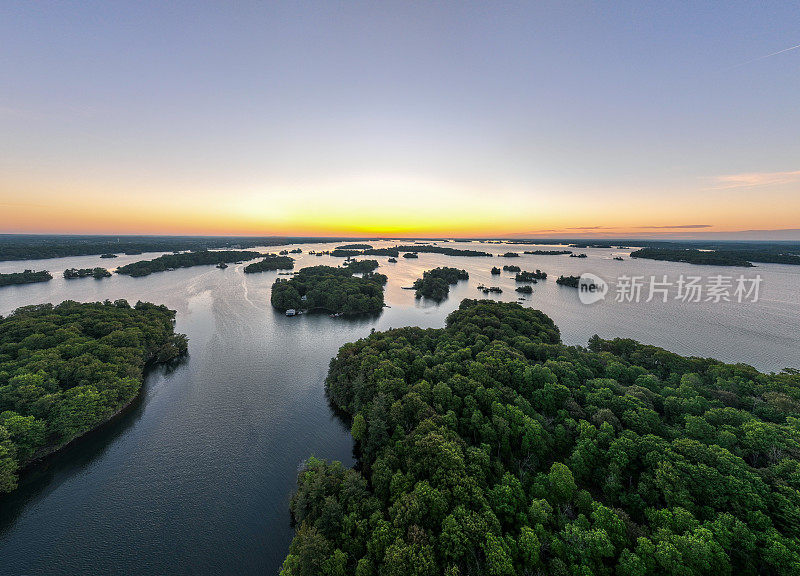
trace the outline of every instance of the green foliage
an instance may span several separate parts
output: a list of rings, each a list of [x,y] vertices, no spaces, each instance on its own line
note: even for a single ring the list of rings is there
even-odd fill
[[[516,274],[515,281],[518,282],[526,282],[537,283],[538,280],[542,280],[547,278],[547,274],[543,272],[536,268],[535,272],[525,271],[521,271]]]
[[[52,279],[52,275],[47,270],[40,271],[26,270],[24,272],[16,273],[0,273],[0,286],[16,285],[32,283],[45,282]]]
[[[744,258],[745,254],[735,252],[720,250],[711,251],[694,249],[642,248],[631,253],[629,257],[706,265],[740,266],[749,267],[754,265]],[[787,257],[787,263],[800,264],[800,257],[795,256],[795,258]]]
[[[579,286],[580,276],[566,276],[562,275],[557,278],[556,283],[560,285],[576,288],[580,287]]]
[[[291,510],[298,531],[282,574],[322,574],[340,570],[347,574],[541,574],[612,575],[796,574],[800,561],[800,375],[795,371],[766,375],[746,366],[680,356],[629,340],[591,339],[589,349],[562,345],[554,322],[540,312],[509,303],[466,300],[448,317],[446,329],[401,328],[373,335],[342,347],[331,364],[326,386],[331,403],[351,417],[360,455],[358,471],[312,459],[300,475]]]
[[[152,260],[144,260],[125,265],[117,268],[116,273],[137,277],[145,276],[155,272],[165,271],[169,269],[234,262],[245,260],[251,260],[262,256],[260,252],[231,250],[221,251],[216,251],[198,250],[200,251],[172,254],[166,254]]]
[[[293,269],[294,265],[294,259],[286,255],[282,255],[268,254],[265,258],[257,262],[251,263],[244,267],[243,272],[247,274],[268,271],[272,271],[282,269]]]
[[[271,303],[274,308],[283,311],[290,309],[324,310],[329,312],[347,314],[355,314],[381,311],[384,305],[383,286],[388,279],[385,275],[374,273],[365,273],[360,277],[354,277],[350,268],[337,268],[326,266],[315,266],[302,269],[289,279],[277,279],[272,288]]]
[[[373,271],[378,268],[379,264],[377,260],[350,260],[345,266],[353,273],[368,273]]]
[[[16,484],[15,470],[40,454],[52,450],[95,427],[135,397],[141,386],[144,369],[148,362],[164,362],[186,353],[187,345],[185,336],[174,333],[174,312],[162,306],[140,303],[132,308],[124,299],[113,302],[82,304],[66,301],[57,306],[46,304],[21,308],[6,318],[0,318],[0,492],[13,489]]]
[[[424,253],[437,253],[452,256],[479,257],[492,257],[491,253],[481,251],[457,249],[432,245],[418,244],[413,245],[397,246],[396,249],[401,252]]]
[[[447,267],[441,267],[424,272],[422,278],[415,281],[412,287],[416,290],[415,294],[417,298],[426,297],[434,300],[438,302],[446,298],[449,292],[449,286],[456,283],[460,280],[466,280],[470,277],[465,270]]]
[[[567,255],[572,254],[572,250],[534,250],[532,251],[524,251],[524,254],[533,255]]]
[[[82,269],[72,268],[64,271],[63,276],[66,279],[74,279],[88,277],[92,277],[96,279],[100,279],[108,277],[111,277],[111,273],[107,269],[100,267],[88,268]]]

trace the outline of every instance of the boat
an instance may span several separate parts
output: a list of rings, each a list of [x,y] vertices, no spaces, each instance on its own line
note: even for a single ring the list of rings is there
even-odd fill
[[[225,269],[229,266],[226,263],[222,262],[218,264],[217,263],[216,268],[221,269]]]
[[[285,315],[288,316],[295,316],[297,313],[298,312],[294,309],[288,309],[285,311]]]

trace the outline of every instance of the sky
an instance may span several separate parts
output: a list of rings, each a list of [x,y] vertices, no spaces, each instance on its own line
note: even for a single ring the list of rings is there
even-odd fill
[[[0,0],[0,233],[214,234],[384,236],[577,236],[696,237],[739,233],[800,238],[800,13],[795,2],[244,2],[15,2]]]

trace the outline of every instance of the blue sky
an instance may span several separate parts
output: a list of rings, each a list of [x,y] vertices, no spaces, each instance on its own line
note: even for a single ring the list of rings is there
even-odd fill
[[[597,227],[629,231],[636,226],[708,225],[714,231],[800,227],[800,48],[762,58],[800,43],[800,11],[795,3],[554,3],[170,2],[4,3],[0,33],[0,231],[306,233],[310,232],[437,231],[432,214],[441,215],[441,232],[519,233]]]

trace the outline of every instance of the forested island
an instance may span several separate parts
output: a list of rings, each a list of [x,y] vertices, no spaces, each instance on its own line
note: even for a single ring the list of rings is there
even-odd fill
[[[403,254],[403,257],[409,259],[415,259],[419,257],[417,253],[413,252],[407,252]]]
[[[0,273],[0,287],[5,286],[44,282],[51,280],[52,276],[49,271],[43,270],[41,271],[25,270],[23,272],[15,273]]]
[[[531,255],[567,255],[572,254],[572,250],[535,250],[533,251],[524,251],[524,254]]]
[[[334,257],[341,257],[348,258],[365,255],[399,257],[399,251],[395,248],[372,248],[372,247],[363,249],[345,248],[340,247],[330,252],[330,255]]]
[[[437,253],[452,256],[477,257],[491,257],[492,254],[482,251],[457,249],[446,247],[435,246],[435,245],[416,244],[414,245],[399,246],[395,248],[401,252],[432,253]]]
[[[111,253],[101,254],[100,257],[102,259],[110,259],[119,257],[116,255],[118,254]]]
[[[291,256],[283,255],[267,254],[262,260],[251,263],[244,267],[243,272],[247,274],[285,269],[293,269],[294,265],[294,260]]]
[[[526,282],[537,283],[538,280],[542,280],[547,278],[547,274],[536,268],[535,272],[525,271],[521,271],[516,274],[515,281],[518,282]]]
[[[570,287],[577,288],[579,287],[580,276],[567,276],[561,275],[556,281],[557,284]]]
[[[74,268],[68,269],[63,272],[63,277],[66,279],[75,279],[88,277],[92,277],[96,279],[100,279],[110,277],[113,275],[105,268],[97,267],[95,268],[86,268],[80,269]]]
[[[493,275],[497,275],[501,274],[501,269],[498,267],[492,267],[491,271],[489,272]]]
[[[378,333],[342,347],[330,366],[326,387],[331,404],[349,418],[360,461],[355,469],[310,458],[299,475],[297,491],[289,503],[297,531],[282,569],[282,576],[337,574],[404,576],[554,574],[558,575],[735,574],[793,575],[800,564],[800,431],[800,373],[794,371],[765,375],[746,365],[684,357],[630,340],[591,338],[588,348],[562,345],[558,328],[544,313],[510,303],[464,300],[442,329],[402,328]]]
[[[581,253],[575,254],[577,253],[571,253],[569,256],[569,257],[574,258],[587,258],[587,256],[585,253]]]
[[[513,252],[507,252],[502,255],[504,257],[520,257],[519,253]]]
[[[516,287],[515,291],[521,293],[526,294],[530,294],[534,291],[530,285],[522,285],[524,286],[520,286]]]
[[[362,244],[357,243],[353,244],[349,244],[338,246],[337,245],[336,250],[365,250],[374,248],[369,244]]]
[[[665,261],[678,262],[703,265],[735,266],[746,267],[751,267],[754,265],[744,257],[744,253],[725,251],[706,251],[694,249],[644,248],[631,252],[630,257]],[[800,263],[800,256],[798,262],[795,263]]]
[[[426,297],[439,302],[448,296],[450,285],[455,284],[460,280],[466,280],[470,277],[465,270],[448,267],[441,267],[424,272],[422,278],[416,280],[413,285],[416,298]]]
[[[20,308],[6,318],[0,317],[0,492],[8,492],[16,487],[18,469],[96,427],[130,403],[138,394],[143,381],[143,372],[149,363],[167,362],[187,352],[186,336],[174,333],[174,312],[165,307],[139,302],[132,308],[124,299],[113,302],[83,304],[67,301],[56,306],[45,304]]]
[[[274,308],[283,311],[291,309],[312,311],[321,310],[336,314],[350,315],[355,314],[380,312],[384,305],[383,290],[388,277],[377,273],[365,273],[360,277],[353,276],[352,269],[326,266],[313,266],[302,269],[289,279],[278,278],[272,286],[271,303]]]
[[[378,268],[379,264],[377,260],[352,260],[347,262],[345,266],[352,273],[368,273],[373,271]]]
[[[514,265],[507,265],[503,266],[503,268],[504,272],[505,271],[517,273],[521,271],[521,267]]]
[[[166,271],[172,269],[217,264],[222,262],[229,263],[240,261],[252,260],[265,255],[254,251],[237,251],[233,250],[223,251],[216,251],[200,250],[200,251],[163,255],[155,259],[139,261],[119,267],[116,273],[137,277],[145,276],[155,272]]]

